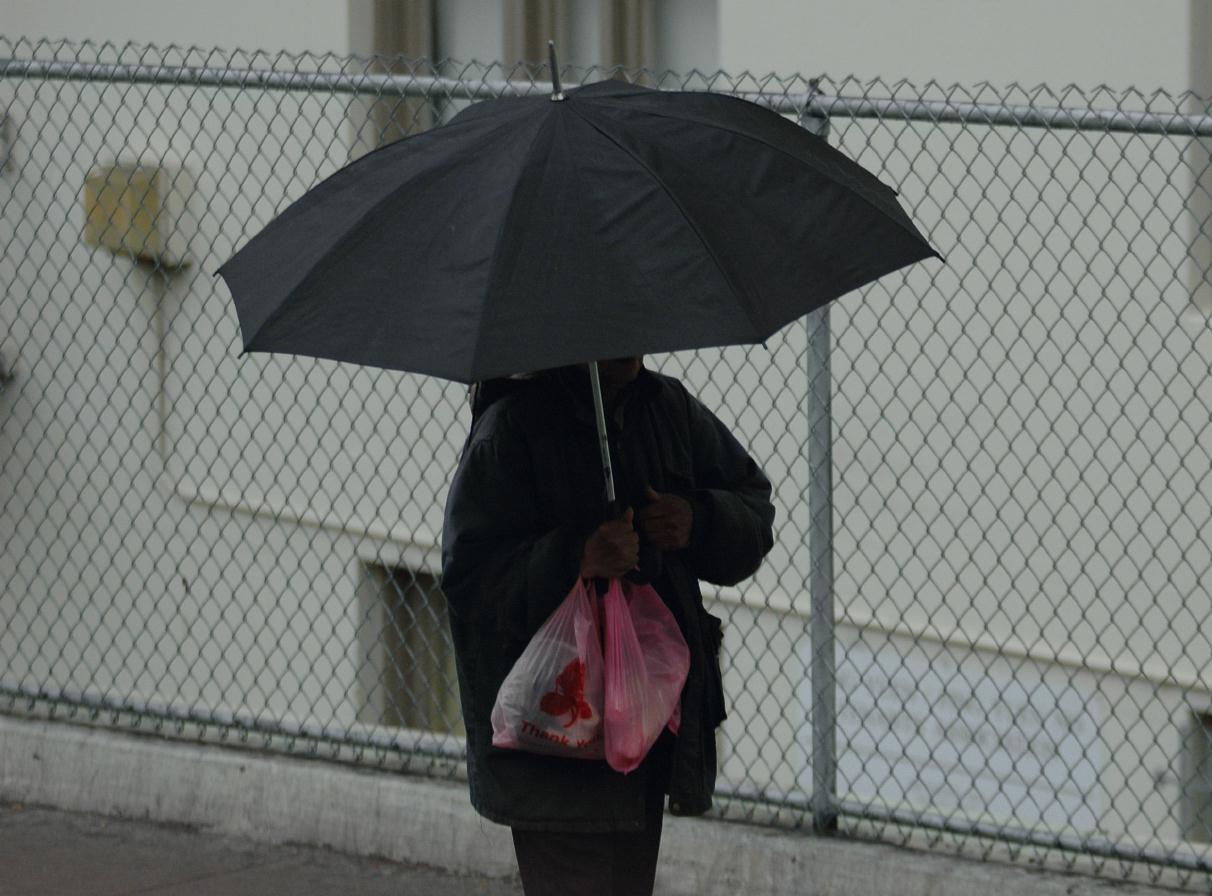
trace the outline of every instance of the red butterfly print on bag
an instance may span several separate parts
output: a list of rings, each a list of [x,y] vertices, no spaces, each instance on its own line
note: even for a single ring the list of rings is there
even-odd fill
[[[563,727],[569,728],[580,719],[590,719],[593,714],[592,706],[584,699],[586,669],[585,662],[579,658],[575,658],[556,676],[556,690],[546,694],[541,698],[540,707],[544,713],[555,716],[561,716],[569,712],[570,717]]]

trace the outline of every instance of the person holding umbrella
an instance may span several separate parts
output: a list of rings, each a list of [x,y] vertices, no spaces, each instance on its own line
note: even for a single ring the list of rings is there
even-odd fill
[[[753,574],[773,544],[771,486],[759,467],[723,424],[678,381],[646,369],[640,356],[599,363],[616,488],[625,511],[616,517],[605,512],[589,377],[584,366],[565,367],[533,376],[478,414],[450,489],[443,534],[443,587],[448,600],[468,742],[468,771],[472,804],[484,817],[511,827],[525,893],[631,894],[652,893],[666,793],[674,815],[698,815],[710,809],[716,774],[715,732],[726,715],[719,663],[721,623],[704,609],[699,580],[730,586]],[[682,697],[679,733],[664,733],[637,770],[624,776],[603,761],[560,758],[492,747],[490,713],[501,683],[537,629],[564,599],[578,578],[626,576],[648,579],[674,615],[690,650],[691,665]]]
[[[719,668],[720,622],[703,609],[698,580],[732,584],[752,574],[772,544],[770,484],[734,436],[677,381],[644,368],[643,354],[762,342],[787,324],[890,272],[937,254],[900,206],[895,191],[846,156],[776,112],[739,98],[703,92],[653,90],[612,79],[563,91],[552,52],[552,95],[503,96],[469,106],[447,124],[370,152],[306,192],[221,266],[239,317],[243,353],[280,352],[482,383],[536,370],[493,403],[479,402],[446,508],[442,562],[467,727],[471,800],[484,816],[512,826],[526,892],[651,892],[665,792],[673,814],[695,815],[709,809],[716,775],[714,732],[725,714]],[[651,581],[676,618],[691,653],[677,736],[663,735],[638,769],[624,778],[602,762],[548,759],[491,747],[488,721],[496,690],[529,637],[564,598],[576,577],[620,575]],[[802,102],[805,115],[819,102],[814,87]]]

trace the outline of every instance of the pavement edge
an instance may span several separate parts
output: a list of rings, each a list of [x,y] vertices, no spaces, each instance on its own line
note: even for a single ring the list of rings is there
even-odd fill
[[[510,878],[516,875],[509,830],[481,819],[469,806],[464,784],[351,767],[330,762],[178,741],[63,722],[0,716],[0,800],[48,806],[60,809],[191,825],[205,831],[275,843],[301,843],[431,866],[458,873]],[[657,891],[664,894],[820,894],[824,896],[964,896],[976,892],[996,892],[1001,896],[1075,896],[1164,894],[1173,890],[924,853],[901,848],[720,821],[666,817]]]

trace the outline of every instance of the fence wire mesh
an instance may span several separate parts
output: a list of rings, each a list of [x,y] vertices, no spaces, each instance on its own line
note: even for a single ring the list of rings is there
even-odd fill
[[[709,592],[726,625],[725,680],[731,712],[720,733],[722,815],[802,825],[823,808],[847,831],[905,843],[926,831],[933,846],[1007,845],[1023,860],[1083,857],[1104,873],[1166,873],[1198,885],[1212,868],[1212,428],[1210,421],[1212,189],[1206,104],[1189,95],[741,76],[565,70],[564,83],[620,74],[660,86],[735,92],[800,117],[890,184],[948,261],[896,274],[833,304],[821,352],[806,325],[789,327],[765,345],[655,357],[652,364],[683,378],[751,448],[776,483],[777,544],[760,573],[741,587]],[[343,164],[384,142],[441,123],[478,97],[534,89],[543,69],[0,39],[0,706],[329,755],[350,761],[457,776],[463,741],[438,574],[441,509],[469,418],[464,387],[425,378],[308,359],[239,354],[236,315],[214,269],[289,202]],[[823,571],[807,499],[813,485],[826,499],[829,614],[817,615],[834,646],[835,718],[813,718],[810,581]],[[808,459],[812,407],[829,411],[832,470]],[[836,754],[814,754],[813,729],[834,735]]]

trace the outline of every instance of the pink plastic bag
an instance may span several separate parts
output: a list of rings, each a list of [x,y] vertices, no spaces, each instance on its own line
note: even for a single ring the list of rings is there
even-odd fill
[[[680,698],[689,668],[689,650],[672,614],[652,588],[612,580],[604,601],[605,624],[605,755],[610,767],[626,774],[637,767],[667,725],[676,733],[680,716]]]
[[[501,686],[491,714],[494,746],[559,756],[598,759],[604,758],[602,706],[604,702],[603,661],[597,624],[596,599],[582,580],[578,580],[566,598],[534,635]]]

